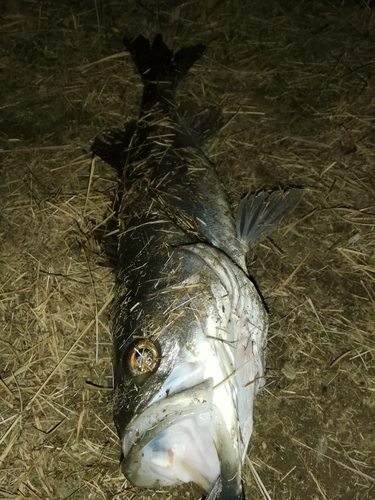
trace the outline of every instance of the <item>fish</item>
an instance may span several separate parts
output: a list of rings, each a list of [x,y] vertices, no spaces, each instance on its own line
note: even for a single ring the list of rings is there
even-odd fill
[[[242,468],[253,429],[253,400],[265,384],[265,352],[268,328],[268,311],[264,300],[246,265],[246,254],[279,226],[281,220],[295,208],[301,197],[301,189],[263,191],[247,194],[239,203],[236,218],[232,213],[227,194],[212,163],[201,148],[222,126],[221,108],[214,107],[198,110],[193,106],[179,105],[176,100],[176,88],[205,50],[203,43],[170,50],[159,33],[152,42],[142,35],[122,40],[143,81],[143,94],[138,118],[127,122],[123,130],[110,133],[104,140],[96,138],[91,150],[119,172],[115,283],[116,288],[112,312],[114,394],[114,421],[121,444],[123,473],[132,484],[145,488],[155,488],[193,482],[200,486],[209,500],[243,500]]]

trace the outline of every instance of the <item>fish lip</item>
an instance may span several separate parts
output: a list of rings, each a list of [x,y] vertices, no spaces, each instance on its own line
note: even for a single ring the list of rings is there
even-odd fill
[[[207,499],[214,498],[217,500],[236,500],[242,498],[242,485],[241,480],[242,462],[238,446],[234,446],[231,436],[226,426],[221,412],[217,406],[213,404],[213,411],[215,418],[215,423],[218,436],[216,445],[220,466],[221,472],[219,477],[221,490],[217,497],[211,496],[211,491],[215,490],[216,481],[212,487],[208,492]]]
[[[124,474],[133,484],[137,484],[137,474],[142,458],[141,454],[142,448],[148,444],[158,434],[172,425],[190,417],[211,410],[213,397],[213,378],[207,378],[202,382],[190,388],[181,391],[154,403],[132,419],[125,429],[122,436],[122,449],[123,453],[122,470]]]

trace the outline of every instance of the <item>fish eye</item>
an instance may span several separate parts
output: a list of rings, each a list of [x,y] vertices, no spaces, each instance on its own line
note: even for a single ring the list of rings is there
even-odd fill
[[[160,353],[158,348],[155,343],[150,340],[143,339],[137,341],[131,345],[127,352],[126,359],[127,367],[133,377],[148,375],[156,371],[160,362]]]

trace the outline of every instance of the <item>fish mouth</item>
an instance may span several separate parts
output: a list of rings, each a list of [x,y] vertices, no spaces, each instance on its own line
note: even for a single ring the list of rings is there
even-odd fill
[[[143,487],[154,487],[158,483],[162,486],[187,482],[195,482],[208,492],[215,487],[220,476],[222,495],[216,498],[241,498],[241,460],[238,449],[226,426],[221,412],[213,403],[213,378],[208,378],[190,388],[182,390],[154,403],[133,418],[126,428],[122,438],[122,449],[124,457],[122,464],[122,472],[133,484]],[[170,440],[171,435],[176,436],[173,444]],[[188,450],[193,450],[192,455]]]

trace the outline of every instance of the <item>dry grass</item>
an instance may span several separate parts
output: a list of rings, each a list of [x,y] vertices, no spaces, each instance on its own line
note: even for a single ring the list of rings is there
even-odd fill
[[[137,115],[141,83],[120,43],[123,33],[152,35],[160,31],[173,46],[200,41],[208,43],[208,51],[181,87],[181,96],[200,105],[221,103],[230,122],[206,149],[216,164],[235,207],[242,194],[263,186],[299,185],[307,191],[295,219],[248,257],[251,270],[265,296],[272,315],[268,352],[268,386],[257,402],[255,429],[249,453],[253,464],[245,469],[247,498],[356,500],[375,499],[375,176],[375,123],[374,60],[375,13],[369,2],[313,1],[193,2],[105,2],[101,0],[59,2],[8,1],[1,17],[0,75],[2,91],[0,134],[1,185],[0,190],[0,499],[146,499],[199,498],[199,492],[191,488],[159,492],[138,491],[126,482],[118,469],[119,445],[111,417],[111,345],[109,315],[113,278],[94,235],[110,214],[116,185],[115,173],[98,161],[92,165],[88,147],[95,136]],[[266,492],[258,490],[250,468],[255,469]]]

